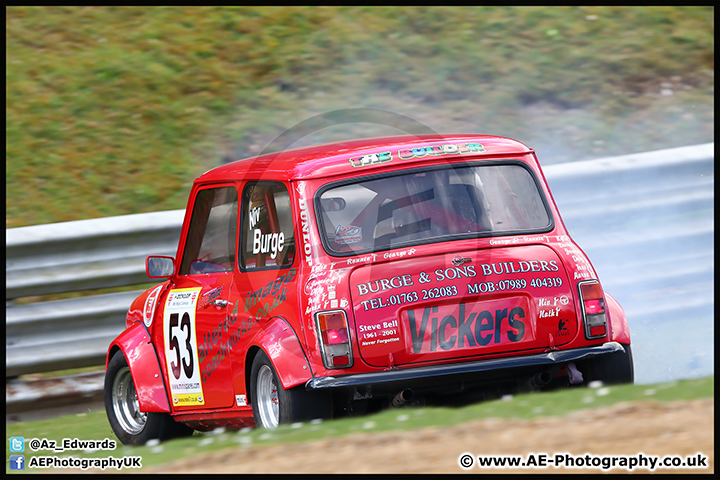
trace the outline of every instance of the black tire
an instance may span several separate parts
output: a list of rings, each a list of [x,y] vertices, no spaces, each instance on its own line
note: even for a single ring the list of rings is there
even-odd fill
[[[597,357],[589,362],[587,382],[598,380],[603,382],[603,384],[630,384],[634,383],[634,369],[631,345],[627,344],[620,344],[624,347],[624,352],[617,352],[610,354]]]
[[[265,352],[261,351],[254,358],[251,369],[250,388],[250,398],[256,427],[261,428],[274,429],[280,424],[285,424],[311,420],[317,418],[328,418],[331,414],[331,404],[328,397],[311,392],[306,391],[303,384],[286,390],[282,386],[275,368]]]
[[[173,438],[192,435],[193,429],[183,424],[174,421],[168,413],[144,413],[140,411],[136,391],[126,358],[121,351],[117,351],[110,360],[106,373],[104,387],[104,399],[106,412],[110,425],[118,438],[124,445],[143,445],[151,439],[166,440]]]

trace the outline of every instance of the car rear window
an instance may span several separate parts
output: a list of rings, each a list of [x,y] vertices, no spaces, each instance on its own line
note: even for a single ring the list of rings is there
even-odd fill
[[[315,201],[324,245],[330,254],[347,255],[378,251],[399,247],[469,237],[506,235],[544,231],[552,229],[553,221],[545,199],[532,172],[522,164],[515,163],[468,166],[449,166],[427,170],[416,170],[397,175],[359,179],[350,183],[335,184],[320,190]]]

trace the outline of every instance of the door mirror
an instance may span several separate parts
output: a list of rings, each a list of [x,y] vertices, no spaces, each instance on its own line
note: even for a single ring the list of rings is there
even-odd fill
[[[161,256],[149,256],[146,260],[146,272],[149,277],[154,278],[165,278],[173,276],[175,272],[175,263],[173,257]]]
[[[335,197],[331,198],[321,198],[321,204],[324,211],[340,211],[344,210],[346,206],[346,202],[344,198],[340,197]]]

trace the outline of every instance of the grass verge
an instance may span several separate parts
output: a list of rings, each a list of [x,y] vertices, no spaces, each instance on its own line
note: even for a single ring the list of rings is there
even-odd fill
[[[6,8],[6,228],[47,223],[184,208],[191,180],[226,159],[241,159],[258,153],[283,131],[317,114],[353,108],[377,108],[410,117],[439,132],[485,133],[513,137],[536,149],[544,163],[616,155],[713,141],[714,133],[714,6],[402,7],[57,7],[17,6]],[[388,125],[339,124],[310,135],[311,143],[400,133]]]

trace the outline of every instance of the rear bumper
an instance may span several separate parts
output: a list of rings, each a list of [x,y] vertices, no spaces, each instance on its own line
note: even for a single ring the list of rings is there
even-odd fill
[[[476,380],[484,377],[501,378],[505,376],[511,377],[524,370],[540,370],[562,364],[566,362],[587,360],[592,357],[625,351],[619,342],[609,342],[601,345],[568,350],[559,350],[545,353],[513,357],[509,357],[443,365],[399,369],[377,372],[313,378],[307,381],[305,385],[307,390],[340,389],[367,386],[377,389],[394,389],[407,386],[428,386],[454,383],[470,378]]]

